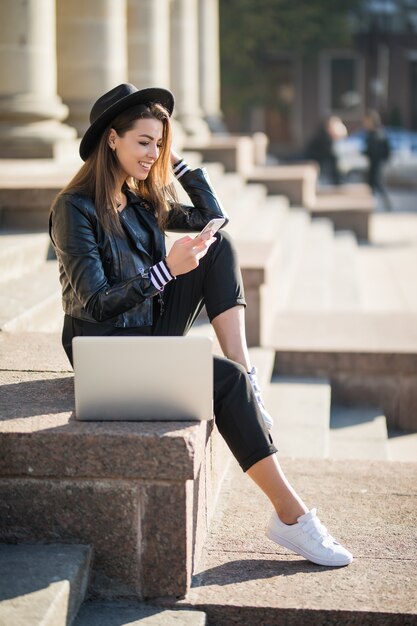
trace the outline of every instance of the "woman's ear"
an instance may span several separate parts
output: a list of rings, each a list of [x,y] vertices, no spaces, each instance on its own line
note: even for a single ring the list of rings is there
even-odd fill
[[[108,140],[108,144],[110,148],[114,151],[116,148],[116,140],[117,134],[115,130],[116,129],[111,128],[109,133]]]

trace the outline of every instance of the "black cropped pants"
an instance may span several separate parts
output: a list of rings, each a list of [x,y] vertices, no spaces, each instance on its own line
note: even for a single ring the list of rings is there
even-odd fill
[[[165,286],[162,305],[155,297],[154,324],[149,334],[160,336],[185,336],[205,304],[210,321],[223,312],[238,305],[246,306],[240,270],[234,248],[228,236],[222,232],[216,234],[217,241],[212,245],[195,270],[179,276]],[[219,356],[214,356],[214,411],[216,425],[231,451],[244,471],[248,470],[253,464],[277,451],[270,435],[265,426],[245,368],[235,362]],[[72,364],[72,354],[71,341],[74,336],[85,335],[143,335],[143,328],[116,328],[107,323],[90,323],[65,315],[62,341],[65,350]]]

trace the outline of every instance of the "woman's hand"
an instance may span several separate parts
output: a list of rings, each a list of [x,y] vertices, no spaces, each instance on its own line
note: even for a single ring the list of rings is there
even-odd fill
[[[183,237],[175,242],[166,258],[166,262],[169,270],[173,276],[176,276],[187,273],[198,267],[200,259],[204,257],[210,247],[216,240],[211,230],[209,232],[194,238],[187,236]]]
[[[171,146],[170,155],[171,165],[173,166],[174,164],[179,162],[181,160],[181,156],[177,153],[175,151]]]

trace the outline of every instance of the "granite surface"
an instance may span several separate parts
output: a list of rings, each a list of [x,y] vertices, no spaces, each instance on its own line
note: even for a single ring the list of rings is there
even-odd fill
[[[309,506],[317,506],[320,518],[334,536],[354,553],[354,561],[350,566],[342,568],[326,568],[312,564],[268,540],[264,531],[271,509],[263,494],[234,465],[225,485],[203,558],[193,579],[192,587],[186,599],[178,604],[205,610],[209,617],[209,624],[250,626],[254,623],[272,624],[379,624],[417,624],[417,588],[416,584],[417,558],[417,464],[387,462],[299,460],[283,459],[282,464],[287,476]]]
[[[44,541],[81,542],[93,546],[94,556],[90,591],[103,597],[130,597],[145,598],[163,595],[177,597],[184,596],[189,586],[194,563],[203,546],[221,480],[227,466],[225,456],[231,457],[212,422],[79,422],[74,418],[73,376],[63,359],[59,338],[45,333],[21,333],[14,335],[1,333],[0,339],[0,542]]]

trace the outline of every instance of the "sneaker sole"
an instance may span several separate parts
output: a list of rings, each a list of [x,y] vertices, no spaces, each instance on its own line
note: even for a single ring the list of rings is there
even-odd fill
[[[285,539],[280,536],[276,535],[268,528],[266,532],[267,537],[272,541],[284,547],[285,547],[299,555],[316,564],[324,566],[336,567],[340,567],[345,566],[349,564],[353,561],[353,557],[346,557],[342,560],[337,561],[335,560],[322,559],[311,554],[289,541]]]

